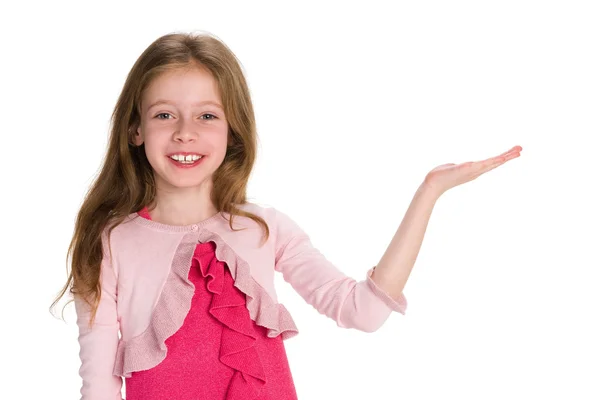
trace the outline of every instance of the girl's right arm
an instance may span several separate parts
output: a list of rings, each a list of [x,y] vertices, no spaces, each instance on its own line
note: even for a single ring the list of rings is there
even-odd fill
[[[90,308],[84,300],[77,297],[74,300],[77,316],[77,324],[79,328],[78,340],[80,347],[79,355],[81,360],[81,365],[79,372],[83,382],[80,391],[82,396],[81,400],[122,400],[121,390],[123,381],[121,377],[113,375],[113,371],[119,337],[118,338],[119,325],[117,314],[117,278],[111,264],[110,259],[106,251],[105,239],[103,234],[103,257],[100,276],[101,296],[94,323],[90,330],[89,326]]]

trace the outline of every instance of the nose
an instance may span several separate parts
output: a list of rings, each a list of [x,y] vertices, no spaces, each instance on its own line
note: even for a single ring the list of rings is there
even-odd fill
[[[191,119],[186,117],[182,117],[177,127],[178,129],[174,135],[174,140],[184,143],[187,143],[196,140],[197,136],[198,136],[196,130],[199,127],[196,127]]]

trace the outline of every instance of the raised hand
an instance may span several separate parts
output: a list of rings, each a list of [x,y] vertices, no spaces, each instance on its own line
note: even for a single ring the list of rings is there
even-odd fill
[[[522,147],[517,145],[505,152],[497,156],[480,161],[471,162],[467,162],[459,164],[449,163],[438,166],[428,173],[423,184],[431,189],[435,192],[441,194],[454,187],[473,180],[483,174],[503,164],[509,160],[519,157]]]

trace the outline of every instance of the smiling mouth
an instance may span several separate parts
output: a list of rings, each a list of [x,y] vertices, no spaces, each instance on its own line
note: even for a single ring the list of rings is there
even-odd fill
[[[183,169],[191,169],[196,167],[203,163],[205,156],[198,156],[196,157],[188,158],[187,156],[183,158],[181,157],[175,157],[171,156],[167,157],[169,160],[175,167]]]
[[[184,164],[193,164],[204,157],[205,156],[199,155],[185,155],[187,156],[179,155],[171,155],[173,156],[169,156],[169,158],[179,163]]]

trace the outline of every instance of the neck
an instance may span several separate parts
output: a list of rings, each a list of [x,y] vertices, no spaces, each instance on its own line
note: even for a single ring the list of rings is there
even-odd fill
[[[171,225],[188,225],[200,222],[215,215],[218,211],[210,199],[210,191],[203,187],[179,189],[174,191],[157,189],[156,200],[156,206],[148,211],[152,220],[161,223]]]

